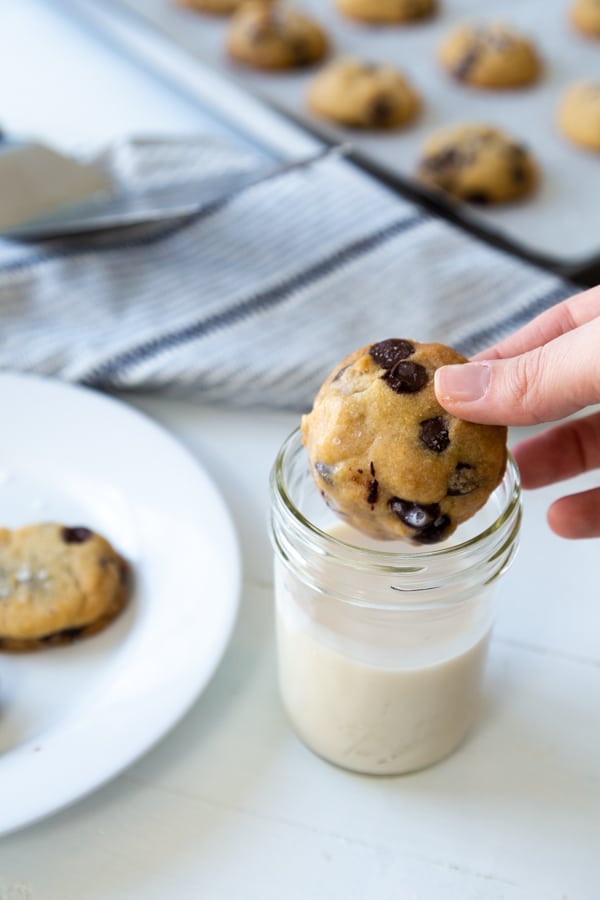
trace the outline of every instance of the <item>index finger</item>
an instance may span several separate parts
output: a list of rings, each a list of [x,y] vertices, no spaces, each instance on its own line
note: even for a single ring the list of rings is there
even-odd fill
[[[539,315],[513,334],[500,341],[492,347],[473,356],[473,360],[503,359],[514,357],[539,347],[568,332],[600,316],[600,285],[562,301]]]

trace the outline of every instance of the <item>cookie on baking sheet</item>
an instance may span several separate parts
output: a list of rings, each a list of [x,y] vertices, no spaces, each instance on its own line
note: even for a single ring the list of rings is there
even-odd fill
[[[559,126],[566,137],[579,146],[595,151],[600,151],[600,81],[586,81],[576,83],[570,86],[563,95],[559,106],[558,117]]]
[[[541,68],[540,59],[532,42],[507,25],[500,23],[483,24],[463,24],[449,33],[440,47],[439,54],[442,65],[449,74],[460,82],[479,88],[502,89],[526,86],[537,80]]]
[[[394,129],[405,125],[414,119],[420,105],[419,97],[406,78],[392,66],[367,63],[351,58],[344,58],[333,62],[318,73],[309,88],[308,103],[314,112],[337,123],[352,127],[371,129]]]
[[[502,203],[519,199],[530,193],[536,182],[536,168],[533,158],[527,149],[496,128],[477,124],[466,124],[444,128],[432,134],[424,145],[417,173],[419,180],[426,185],[468,202],[481,205]]]
[[[246,0],[173,0],[177,5],[199,12],[222,16],[228,15],[234,12]]]
[[[579,31],[588,36],[595,37],[600,37],[600,0],[577,0],[572,5],[570,13],[572,21]]]
[[[437,6],[436,0],[336,0],[336,5],[341,12],[349,17],[374,23],[397,23],[414,21],[428,17],[435,13]]]
[[[327,504],[354,527],[378,539],[407,539],[414,543],[431,544],[445,539],[463,522],[479,510],[502,479],[507,461],[507,428],[466,422],[449,415],[436,401],[433,384],[434,370],[445,364],[465,363],[465,358],[446,345],[391,338],[362,348],[345,358],[325,381],[314,400],[312,411],[302,418],[302,434],[314,479]]]
[[[239,62],[261,69],[285,69],[305,66],[317,62],[327,53],[328,40],[322,28],[309,17],[282,3],[265,0],[248,0],[235,12],[230,21],[227,45],[230,56]]]
[[[124,607],[127,597],[127,565],[104,537],[83,526],[67,526],[55,523],[41,523],[14,530],[0,529],[0,650],[28,650],[70,642],[97,632],[111,621]]]

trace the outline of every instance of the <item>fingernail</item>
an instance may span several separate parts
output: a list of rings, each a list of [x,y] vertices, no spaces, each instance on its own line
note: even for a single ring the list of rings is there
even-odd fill
[[[468,363],[464,364],[443,366],[435,372],[435,389],[439,397],[444,399],[465,402],[473,402],[484,397],[490,382],[490,365],[475,363]]]

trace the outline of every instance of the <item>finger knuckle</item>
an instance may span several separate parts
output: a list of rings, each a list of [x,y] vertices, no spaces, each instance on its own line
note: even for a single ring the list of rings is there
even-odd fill
[[[537,413],[543,404],[544,359],[542,354],[527,353],[516,358],[514,366],[511,371],[510,389],[512,401],[520,411],[527,414],[530,422],[541,422],[544,418]]]

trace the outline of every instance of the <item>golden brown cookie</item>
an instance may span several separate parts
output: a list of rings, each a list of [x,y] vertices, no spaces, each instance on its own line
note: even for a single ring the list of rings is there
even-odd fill
[[[223,16],[233,13],[246,0],[173,0],[178,5],[199,12]]]
[[[600,151],[600,81],[595,82],[588,81],[576,83],[570,86],[563,95],[559,106],[558,119],[561,130],[571,141],[580,146],[595,151]]]
[[[336,0],[336,5],[341,12],[349,17],[374,23],[391,23],[410,22],[429,17],[437,10],[436,0]]]
[[[600,0],[576,0],[571,7],[571,19],[578,30],[587,36],[596,37],[600,37]]]
[[[305,66],[317,62],[326,54],[328,47],[327,37],[319,25],[307,16],[282,3],[272,3],[267,0],[248,0],[233,15],[230,22],[227,44],[229,55],[239,62],[261,69],[285,69]]]
[[[314,112],[337,123],[352,127],[371,129],[392,129],[401,127],[414,119],[420,104],[418,96],[406,78],[391,66],[365,63],[355,59],[348,58],[335,61],[318,73],[309,89],[308,99],[309,105]]]
[[[436,401],[433,384],[434,371],[442,365],[464,363],[466,358],[442,344],[390,339],[361,348],[344,359],[323,384],[316,397],[311,412],[302,418],[302,433],[313,476],[327,504],[354,527],[378,539],[406,539],[419,544],[434,544],[450,536],[458,526],[481,508],[503,477],[507,456],[505,427],[467,423],[448,414]]]
[[[28,650],[72,641],[96,632],[107,624],[121,611],[127,600],[127,565],[105,538],[83,526],[65,526],[54,522],[28,526],[17,530],[0,529],[0,650]]]
[[[448,73],[460,82],[479,88],[504,89],[529,85],[538,78],[540,71],[540,61],[533,43],[508,26],[500,23],[474,25],[466,24],[460,26],[447,35],[440,48],[439,54],[442,65]]]
[[[419,180],[428,186],[442,191],[464,201],[481,205],[501,203],[515,200],[529,194],[536,181],[536,167],[529,151],[497,129],[484,125],[470,125],[450,126],[435,133],[425,142],[417,173]]]

